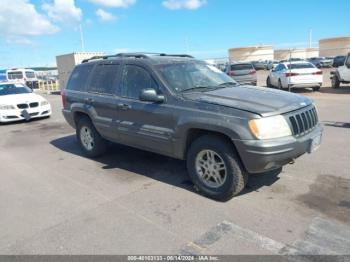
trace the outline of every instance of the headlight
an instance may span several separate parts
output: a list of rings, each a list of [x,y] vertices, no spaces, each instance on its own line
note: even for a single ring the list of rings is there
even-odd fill
[[[284,137],[292,135],[291,130],[287,122],[283,116],[279,115],[277,116],[269,117],[258,119],[251,120],[249,121],[249,125],[250,129],[257,139],[268,139]]]
[[[16,108],[12,105],[0,105],[0,110],[12,110]]]
[[[44,106],[49,104],[50,103],[46,100],[41,102],[41,106]]]

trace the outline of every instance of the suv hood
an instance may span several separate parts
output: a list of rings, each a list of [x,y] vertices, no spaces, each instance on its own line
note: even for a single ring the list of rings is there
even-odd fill
[[[231,88],[224,88],[212,91],[201,93],[190,93],[184,94],[185,98],[195,101],[225,106],[254,113],[264,117],[282,114],[302,108],[312,104],[312,100],[306,97],[284,91],[270,89],[268,88],[257,87],[245,85],[241,85],[239,86],[235,86]]]

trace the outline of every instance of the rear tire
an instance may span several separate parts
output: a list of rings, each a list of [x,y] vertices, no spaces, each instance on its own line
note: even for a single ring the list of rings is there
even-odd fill
[[[340,87],[340,83],[339,79],[337,75],[334,75],[332,78],[332,82],[331,80],[332,84],[332,88],[335,88],[336,89]]]
[[[189,148],[187,156],[187,167],[189,175],[197,188],[206,196],[216,200],[225,201],[240,193],[245,187],[247,183],[248,177],[232,145],[225,140],[217,136],[209,135],[204,135],[195,140]],[[216,179],[219,175],[220,179],[217,179],[222,183],[218,183]]]
[[[102,138],[94,126],[91,120],[87,117],[84,117],[80,118],[77,125],[76,132],[77,139],[81,148],[85,155],[86,155],[91,158],[95,158],[100,156],[105,153],[107,146],[106,140]]]

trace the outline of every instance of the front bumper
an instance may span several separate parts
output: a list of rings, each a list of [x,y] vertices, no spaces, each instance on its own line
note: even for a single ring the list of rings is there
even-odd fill
[[[50,105],[44,105],[46,106],[41,106],[34,108],[23,109],[5,110],[0,110],[0,122],[3,123],[19,121],[23,120],[27,120],[36,118],[40,118],[50,116],[52,112],[51,107]]]
[[[261,173],[279,168],[291,162],[302,155],[310,151],[311,144],[314,138],[321,136],[323,129],[320,123],[309,134],[296,138],[292,136],[283,138],[267,140],[235,140],[233,141],[244,165],[248,173]]]

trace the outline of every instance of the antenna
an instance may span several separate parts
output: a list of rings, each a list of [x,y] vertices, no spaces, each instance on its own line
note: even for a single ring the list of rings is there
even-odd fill
[[[81,24],[79,24],[80,38],[81,42],[81,46],[82,52],[85,52],[85,45],[84,40],[83,29]]]

